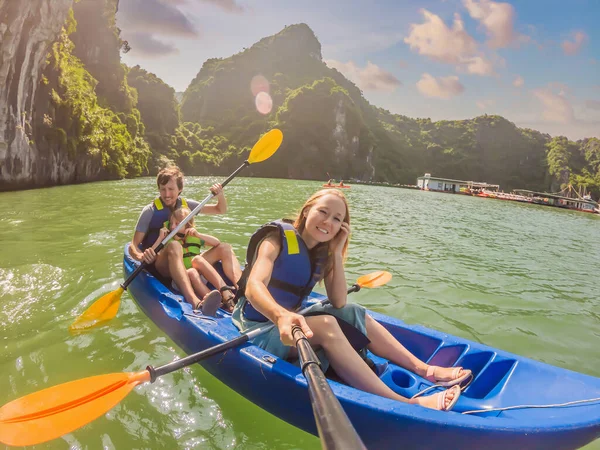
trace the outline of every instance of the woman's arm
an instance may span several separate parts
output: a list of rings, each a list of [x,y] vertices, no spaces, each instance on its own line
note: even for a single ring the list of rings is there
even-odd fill
[[[259,246],[256,260],[253,266],[246,285],[245,294],[246,298],[251,302],[252,306],[265,316],[277,326],[279,330],[282,343],[289,345],[294,345],[294,341],[291,330],[293,325],[297,325],[301,327],[303,331],[308,338],[312,337],[313,333],[308,326],[303,316],[287,310],[277,303],[270,293],[267,288],[271,277],[275,261],[281,249],[281,245],[276,234],[270,234]]]
[[[336,308],[341,308],[347,304],[347,290],[345,274],[343,263],[342,251],[345,243],[349,237],[350,229],[348,223],[343,223],[338,233],[331,242],[329,248],[332,253],[333,265],[331,272],[325,278],[325,286],[328,297],[332,305]]]

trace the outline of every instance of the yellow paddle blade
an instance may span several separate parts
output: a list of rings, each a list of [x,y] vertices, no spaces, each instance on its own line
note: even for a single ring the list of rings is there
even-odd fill
[[[392,277],[391,273],[384,271],[378,271],[359,277],[356,283],[362,288],[371,288],[381,286],[388,283]]]
[[[260,138],[253,147],[247,160],[251,164],[264,161],[273,155],[277,151],[283,140],[283,133],[278,129],[272,129]]]
[[[121,296],[124,291],[122,287],[119,287],[118,289],[102,296],[97,300],[81,315],[69,326],[69,331],[74,332],[82,331],[98,325],[115,317],[119,309]]]
[[[136,373],[118,373],[95,376],[54,386],[25,396],[8,403],[0,408],[0,442],[7,445],[18,446],[36,445],[54,439],[71,432],[92,421],[108,411],[117,404],[138,384],[150,381],[150,374],[147,370]]]

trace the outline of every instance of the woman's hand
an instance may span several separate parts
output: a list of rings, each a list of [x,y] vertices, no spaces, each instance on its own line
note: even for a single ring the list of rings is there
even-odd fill
[[[224,195],[223,194],[223,188],[221,184],[219,183],[215,183],[217,184],[212,185],[210,189],[211,193],[216,197]]]
[[[340,229],[334,238],[330,242],[329,247],[330,251],[334,254],[341,254],[345,244],[347,241],[350,234],[350,226],[347,222],[343,222]]]
[[[281,340],[284,345],[295,346],[295,341],[292,334],[292,329],[295,324],[300,327],[307,338],[311,338],[314,334],[307,324],[305,318],[301,315],[287,311],[282,314],[276,322],[276,325],[279,330]]]

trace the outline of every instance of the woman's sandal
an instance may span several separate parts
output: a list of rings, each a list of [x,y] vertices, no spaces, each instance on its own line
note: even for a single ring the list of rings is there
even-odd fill
[[[462,385],[467,379],[469,384],[473,377],[471,370],[466,369],[463,375],[459,377],[458,374],[464,369],[461,367],[455,367],[451,374],[452,380],[442,381],[435,377],[434,372],[440,366],[434,366],[430,365],[427,369],[425,379],[439,386],[446,387],[450,387],[456,385]],[[468,384],[463,387],[463,390]]]
[[[435,409],[446,412],[451,410],[456,404],[462,392],[460,386],[455,385],[443,391],[432,395],[437,395],[436,407]],[[448,406],[445,406],[447,395],[454,390],[454,397]],[[417,398],[431,388],[430,387],[414,395],[411,399]],[[419,405],[425,407],[427,406]]]
[[[456,404],[461,394],[461,388],[457,385],[455,385],[450,388],[446,390],[439,394],[438,393],[437,409],[441,411],[450,411]],[[454,397],[449,405],[445,407],[446,395],[453,390],[454,390]]]
[[[210,316],[215,316],[216,312],[220,305],[222,299],[221,294],[218,290],[213,290],[204,296],[203,300],[196,305],[193,309],[201,311],[203,315]]]
[[[223,309],[228,312],[232,312],[234,308],[235,304],[234,301],[235,295],[230,296],[226,301],[224,294],[224,293],[228,291],[232,293],[237,289],[233,286],[229,286],[225,285],[220,288],[219,291],[222,298],[222,309]]]

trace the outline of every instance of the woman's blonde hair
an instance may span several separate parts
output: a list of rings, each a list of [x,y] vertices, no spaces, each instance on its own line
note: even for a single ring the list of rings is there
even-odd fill
[[[171,213],[169,221],[172,223],[174,219],[178,221],[179,223],[184,219],[191,213],[190,209],[189,209],[185,207],[181,207],[176,209]],[[186,224],[185,229],[190,228],[194,226],[194,217],[192,217]]]
[[[344,223],[350,224],[350,215],[347,200],[343,193],[337,190],[323,189],[314,194],[306,201],[294,223],[294,226],[300,234],[304,231],[306,222],[306,217],[309,211],[319,199],[327,195],[333,195],[341,199],[345,206],[345,214],[343,220]],[[321,243],[311,250],[311,256],[314,257],[326,254],[326,260],[323,272],[323,278],[329,274],[333,267],[333,256],[329,249],[329,241],[327,242]],[[345,243],[342,252],[342,258],[344,262],[346,260],[347,250],[349,243],[349,237]]]

